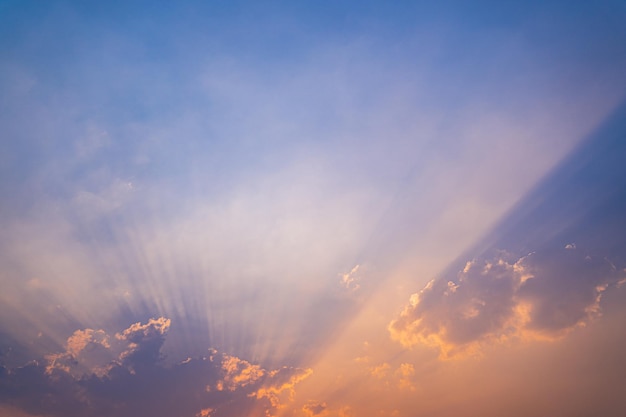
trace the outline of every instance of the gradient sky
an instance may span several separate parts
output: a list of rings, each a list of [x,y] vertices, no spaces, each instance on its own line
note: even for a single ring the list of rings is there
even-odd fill
[[[414,1],[0,1],[0,417],[212,417],[259,416],[300,417],[597,416],[626,416],[626,122],[626,6],[623,1],[428,2]]]

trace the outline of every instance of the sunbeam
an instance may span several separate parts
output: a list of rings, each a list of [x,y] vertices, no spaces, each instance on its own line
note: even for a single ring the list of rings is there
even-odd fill
[[[0,1],[0,256],[0,416],[102,416],[209,417],[258,416],[307,417],[499,415],[624,415],[626,408],[620,388],[625,367],[614,347],[624,342],[624,171],[623,121],[626,92],[626,10],[613,0],[590,4],[533,1],[518,4],[445,2],[301,2],[109,2],[106,6],[69,0],[52,3]]]

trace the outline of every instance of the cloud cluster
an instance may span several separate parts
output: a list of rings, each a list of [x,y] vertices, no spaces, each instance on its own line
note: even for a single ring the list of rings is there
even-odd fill
[[[603,292],[610,287],[624,282],[624,271],[619,271],[606,259],[585,255],[573,245],[568,245],[564,248],[534,252],[515,261],[507,261],[505,255],[488,261],[475,260],[467,263],[455,280],[437,279],[430,282],[418,293],[412,295],[409,304],[389,326],[392,337],[407,347],[427,345],[439,348],[442,358],[450,357],[460,353],[477,353],[483,343],[507,340],[514,337],[553,339],[560,337],[577,326],[584,325],[591,319],[600,314],[600,302]]]
[[[171,323],[169,319],[161,317],[144,323],[136,323],[112,337],[102,330],[86,329],[77,331],[68,338],[65,352],[48,355],[42,362],[34,361],[24,366],[15,368],[0,367],[0,404],[9,404],[33,415],[96,417],[114,415],[122,417],[144,415],[168,417],[174,415],[194,417],[224,417],[238,415],[269,415],[282,406],[284,400],[293,396],[295,385],[310,374],[312,370],[286,367],[275,370],[268,370],[239,358],[210,349],[207,357],[188,359],[172,366],[163,365],[160,351]]]

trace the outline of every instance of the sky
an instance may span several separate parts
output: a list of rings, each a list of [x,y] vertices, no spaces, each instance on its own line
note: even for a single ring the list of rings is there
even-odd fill
[[[279,417],[626,416],[626,155],[626,5],[621,1],[294,1],[0,1],[0,417],[196,417],[275,416]]]

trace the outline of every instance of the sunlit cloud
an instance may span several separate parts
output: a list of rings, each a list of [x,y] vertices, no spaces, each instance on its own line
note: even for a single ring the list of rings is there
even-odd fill
[[[312,416],[323,415],[323,414],[327,408],[327,407],[326,403],[309,402],[309,403],[303,406],[303,410],[308,414],[306,415]]]
[[[608,260],[590,256],[568,244],[564,249],[536,252],[512,261],[502,257],[485,261],[469,261],[453,280],[441,279],[432,280],[418,293],[411,296],[410,303],[389,326],[392,337],[407,347],[422,345],[437,347],[443,358],[453,357],[460,353],[480,354],[480,344],[504,342],[514,339],[541,338],[549,339],[561,337],[578,326],[582,326],[601,314],[600,302],[603,294],[606,290],[619,284],[624,278],[624,271],[617,270]]]
[[[221,416],[254,411],[269,415],[293,397],[296,384],[309,376],[312,370],[284,367],[274,370],[267,370],[239,358],[210,349],[208,356],[186,360],[171,366],[164,366],[161,351],[171,320],[161,317],[144,323],[136,323],[115,335],[115,341],[103,331],[90,329],[78,330],[68,339],[65,352],[48,355],[45,363],[33,362],[17,368],[0,367],[0,385],[3,389],[0,398],[35,414],[74,416],[97,416],[112,412],[121,417],[147,411],[156,416],[169,416],[175,410],[187,410],[188,415]],[[93,365],[104,353],[109,353],[108,363]]]
[[[341,278],[340,282],[342,286],[346,289],[350,291],[357,291],[360,287],[358,274],[359,274],[360,265],[355,265],[348,273],[341,274]]]
[[[50,354],[46,357],[48,364],[46,368],[46,373],[50,375],[56,368],[78,377],[90,374],[95,374],[99,376],[105,375],[108,371],[108,366],[113,360],[115,356],[111,351],[110,338],[103,330],[84,329],[75,331],[73,335],[68,338],[65,352]]]

